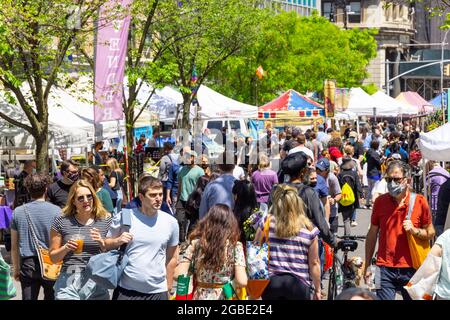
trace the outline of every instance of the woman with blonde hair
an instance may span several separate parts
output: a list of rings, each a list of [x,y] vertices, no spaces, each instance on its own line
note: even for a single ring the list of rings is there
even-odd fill
[[[254,187],[256,194],[258,203],[267,203],[269,199],[270,194],[274,185],[278,183],[278,177],[276,172],[270,169],[270,161],[267,155],[263,153],[260,153],[259,158],[258,170],[254,171],[251,177],[251,181]]]
[[[50,235],[51,242],[50,249],[50,257],[53,262],[63,261],[61,273],[54,287],[56,300],[100,300],[109,299],[109,294],[107,290],[99,286],[91,279],[85,269],[88,262],[91,257],[102,252],[105,248],[104,240],[111,224],[111,215],[105,210],[94,189],[87,180],[78,180],[72,186],[69,193],[67,204],[62,211],[62,215],[55,219],[51,228]]]
[[[110,174],[109,179],[109,185],[112,189],[114,191],[117,193],[117,200],[113,202],[113,206],[117,208],[117,204],[121,204],[123,200],[124,173],[123,172],[119,165],[118,161],[114,158],[109,158],[106,163],[109,169]]]
[[[320,273],[320,261],[318,253],[318,237],[319,231],[308,218],[304,211],[304,206],[297,189],[285,184],[277,186],[273,192],[271,212],[262,224],[255,239],[261,241],[264,236],[262,231],[265,224],[269,223],[268,241],[270,254],[269,267],[270,282],[262,296],[263,300],[291,299],[296,300],[311,300],[311,293],[314,300],[321,300]]]

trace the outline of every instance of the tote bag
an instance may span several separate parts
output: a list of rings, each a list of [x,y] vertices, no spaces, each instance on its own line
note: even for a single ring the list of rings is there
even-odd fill
[[[270,282],[269,277],[269,260],[270,256],[269,251],[270,248],[269,243],[269,235],[270,217],[269,215],[264,225],[264,229],[263,231],[266,241],[260,244],[256,244],[248,240],[246,254],[247,252],[247,272],[249,277],[246,289],[248,296],[252,299],[259,299]]]
[[[430,250],[430,244],[429,240],[420,239],[411,234],[412,233],[407,232],[408,244],[412,260],[413,268],[417,270],[421,265],[426,258]],[[414,193],[410,193],[408,213],[406,219],[406,220],[410,220],[411,215],[413,208],[415,204],[416,194]]]
[[[16,289],[14,285],[13,280],[11,276],[11,273],[9,264],[4,261],[1,255],[0,256],[0,300],[8,300],[16,296]]]

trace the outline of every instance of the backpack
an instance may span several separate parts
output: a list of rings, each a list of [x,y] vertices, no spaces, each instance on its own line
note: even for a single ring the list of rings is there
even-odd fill
[[[168,175],[171,167],[172,167],[173,163],[174,163],[170,155],[171,154],[167,154],[168,157],[170,161],[170,163],[165,166],[165,171],[162,173],[161,178],[164,179],[168,179]]]
[[[346,174],[348,175],[343,175],[339,177],[339,181],[342,187],[341,190],[341,200],[339,200],[339,203],[343,206],[349,206],[355,203],[355,195],[353,189],[356,183],[355,178],[351,175]]]

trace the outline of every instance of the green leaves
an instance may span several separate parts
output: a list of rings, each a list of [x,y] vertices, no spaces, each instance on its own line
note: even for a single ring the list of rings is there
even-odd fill
[[[292,88],[302,92],[323,90],[323,79],[336,79],[338,85],[347,87],[359,85],[366,76],[366,67],[370,59],[376,56],[376,42],[374,38],[376,31],[372,30],[341,30],[326,19],[317,15],[310,17],[301,17],[293,12],[284,12],[276,15],[266,12],[264,19],[260,21],[258,37],[241,50],[238,55],[222,63],[208,79],[213,88],[226,95],[247,103],[255,104],[258,95],[258,106],[269,101],[288,89]],[[256,80],[255,71],[260,64],[269,75],[261,80]]]

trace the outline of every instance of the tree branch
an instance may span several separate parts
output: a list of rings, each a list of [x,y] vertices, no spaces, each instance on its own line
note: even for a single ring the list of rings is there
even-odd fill
[[[140,60],[141,60],[144,47],[146,38],[152,24],[153,18],[155,14],[159,1],[158,2],[157,0],[153,2],[153,5],[150,11],[143,29],[142,35],[138,49],[135,65],[133,66],[137,67],[139,66]]]
[[[2,118],[9,123],[16,126],[21,128],[25,130],[31,134],[33,134],[33,128],[24,124],[24,123],[11,118],[2,112],[0,110],[0,118]]]

